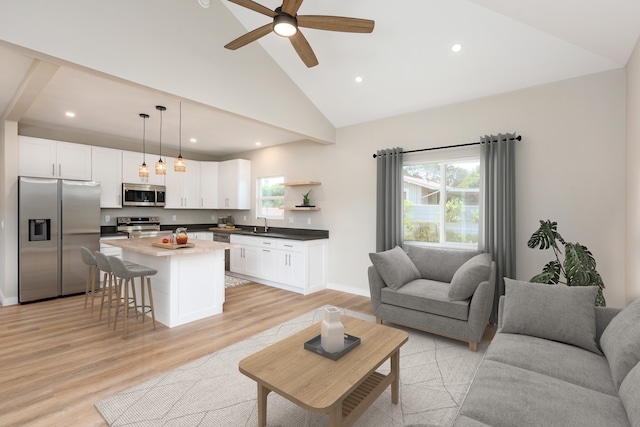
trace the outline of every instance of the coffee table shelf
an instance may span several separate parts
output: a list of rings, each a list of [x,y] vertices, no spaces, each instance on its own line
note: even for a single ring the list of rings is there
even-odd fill
[[[352,425],[359,417],[382,393],[392,381],[391,374],[385,375],[378,372],[374,372],[348,396],[344,400],[342,406],[343,425]]]

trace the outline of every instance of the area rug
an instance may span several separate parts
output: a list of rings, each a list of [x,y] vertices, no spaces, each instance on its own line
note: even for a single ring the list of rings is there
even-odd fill
[[[225,275],[225,288],[229,288],[242,285],[244,284],[251,283],[251,281],[238,278],[237,277],[226,274]]]
[[[323,319],[323,307],[315,310],[108,398],[97,402],[95,406],[109,426],[149,427],[154,426],[257,426],[257,387],[255,382],[239,372],[238,361]],[[398,405],[391,404],[390,389],[386,390],[359,419],[354,425],[360,427],[404,427],[408,425],[420,425],[451,426],[486,350],[484,343],[479,345],[478,352],[469,352],[467,344],[405,328],[409,335],[409,340],[401,349],[400,367],[401,372],[400,400]],[[268,427],[318,427],[328,425],[328,416],[305,411],[274,393],[268,397],[267,422]],[[372,316],[341,309],[344,314],[375,322]],[[378,371],[385,373],[390,372],[388,361]]]

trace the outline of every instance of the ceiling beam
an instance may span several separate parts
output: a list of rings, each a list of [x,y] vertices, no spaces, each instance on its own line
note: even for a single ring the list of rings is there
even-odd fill
[[[50,81],[60,67],[57,65],[35,59],[8,105],[3,115],[0,119],[10,121],[19,122]]]

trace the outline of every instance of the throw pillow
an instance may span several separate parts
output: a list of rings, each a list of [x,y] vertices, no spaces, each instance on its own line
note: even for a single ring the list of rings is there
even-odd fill
[[[369,256],[374,266],[388,287],[397,290],[410,281],[420,278],[420,274],[417,268],[413,263],[404,250],[398,246],[394,248],[383,252],[375,253],[370,253]]]
[[[640,299],[636,299],[613,318],[605,329],[600,339],[600,345],[608,361],[615,384],[619,387],[629,372],[640,360]]]
[[[488,280],[490,275],[491,255],[487,253],[482,253],[472,258],[463,264],[455,273],[451,281],[451,285],[449,291],[449,299],[456,301],[465,300],[471,297],[475,292],[479,284],[483,281]]]
[[[539,284],[520,281],[505,278],[505,294],[503,320],[500,332],[528,335],[564,343],[580,347],[598,354],[602,354],[599,349],[596,340],[595,300],[598,290],[598,286],[575,286]]]

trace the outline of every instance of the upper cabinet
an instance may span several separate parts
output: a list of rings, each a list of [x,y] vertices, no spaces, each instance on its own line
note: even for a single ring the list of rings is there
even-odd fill
[[[200,207],[204,209],[218,209],[218,162],[200,162],[200,196],[201,198]]]
[[[218,209],[251,209],[251,161],[243,159],[235,159],[233,160],[225,161],[218,163]]]
[[[122,208],[122,151],[114,149],[99,147],[92,147],[92,180],[100,183],[100,208]]]
[[[194,209],[199,208],[201,203],[200,190],[200,162],[192,160],[187,160],[186,172],[174,172],[174,158],[166,157],[167,166],[166,185],[166,201],[165,208],[171,208]]]
[[[144,157],[142,153],[137,152],[123,151],[122,154],[122,178],[124,183],[146,183],[154,185],[165,185],[165,175],[156,175],[154,167],[158,156],[153,154],[147,154]],[[150,170],[148,179],[140,177],[138,173],[139,167],[143,163],[143,158]]]
[[[91,165],[91,146],[30,137],[20,136],[19,141],[19,176],[81,180],[92,180]]]

